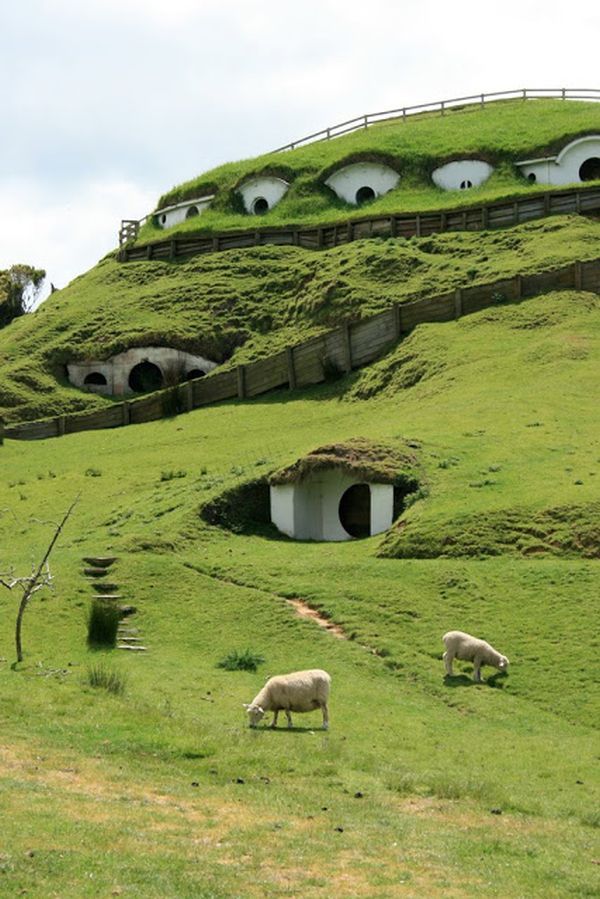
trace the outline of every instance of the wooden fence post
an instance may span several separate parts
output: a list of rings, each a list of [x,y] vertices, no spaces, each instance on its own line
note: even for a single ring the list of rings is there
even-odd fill
[[[455,319],[461,318],[463,310],[463,291],[461,287],[455,289],[454,306],[454,315]]]
[[[245,365],[238,365],[236,370],[237,374],[237,394],[239,398],[244,398],[246,394],[245,373]]]
[[[289,389],[292,390],[296,389],[296,376],[294,362],[294,356],[293,347],[289,346],[286,349],[286,357],[288,377],[288,381]]]
[[[344,353],[344,368],[345,372],[350,372],[352,369],[352,351],[350,327],[350,323],[346,322],[340,328]]]
[[[514,279],[515,287],[515,299],[521,299],[523,295],[522,288],[522,276],[519,274],[517,274]]]
[[[187,381],[184,386],[184,397],[186,409],[187,412],[191,412],[194,408],[193,391],[193,384],[191,381]]]
[[[583,282],[582,273],[582,265],[581,261],[576,261],[574,264],[574,285],[575,289],[580,290],[582,289],[582,280]]]
[[[177,238],[172,238],[170,242],[170,261],[175,261],[177,254]]]
[[[395,304],[393,308],[394,318],[394,336],[396,341],[399,341],[402,335],[402,321],[401,304]]]
[[[2,446],[4,441],[5,426],[4,421],[1,417],[0,420],[0,446]]]
[[[66,429],[66,415],[62,415],[57,417],[56,421],[57,429],[57,436],[64,436]]]
[[[417,213],[415,217],[415,233],[417,237],[421,237],[421,217],[419,213]]]
[[[130,414],[130,403],[127,401],[125,401],[121,404],[122,408],[122,425],[125,426],[130,424],[131,417]]]
[[[489,214],[488,207],[484,205],[481,211],[481,226],[482,230],[487,230],[489,225]]]

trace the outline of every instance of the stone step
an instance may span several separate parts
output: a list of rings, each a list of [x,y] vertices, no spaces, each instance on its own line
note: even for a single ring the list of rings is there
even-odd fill
[[[114,564],[117,560],[117,557],[112,556],[105,556],[107,557],[99,556],[86,556],[88,557],[83,557],[83,561],[89,565],[96,568],[108,568]]]
[[[122,617],[127,617],[136,613],[138,609],[134,606],[130,605],[124,605],[119,608]]]
[[[147,651],[147,647],[140,645],[133,645],[118,643],[116,648],[122,650],[135,651]]]
[[[142,641],[141,637],[135,636],[124,635],[118,632],[117,633],[117,640],[123,643],[132,644],[132,645],[141,643]]]
[[[125,626],[121,621],[118,626],[118,631],[117,631],[119,635],[130,636],[137,636],[140,632],[139,628],[132,628]]]
[[[99,593],[91,598],[99,600],[115,602],[119,602],[124,598],[118,594],[107,594]]]
[[[110,582],[101,581],[99,582],[91,584],[93,590],[100,593],[109,594],[113,594],[118,591],[118,585],[114,583]]]
[[[105,577],[108,573],[108,569],[100,567],[86,567],[83,571],[84,575],[89,578],[98,578]]]

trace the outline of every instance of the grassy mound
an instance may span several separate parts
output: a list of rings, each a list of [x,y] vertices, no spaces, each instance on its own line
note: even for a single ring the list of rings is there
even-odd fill
[[[363,437],[358,437],[346,442],[329,445],[317,448],[291,465],[273,473],[269,479],[269,483],[277,485],[301,482],[315,472],[334,467],[343,471],[350,476],[379,483],[396,484],[398,479],[414,473],[417,467],[417,460],[414,452],[407,444],[394,446],[378,443]]]
[[[289,181],[290,189],[279,204],[259,220],[266,225],[317,224],[360,216],[364,212],[341,202],[323,182],[336,167],[362,160],[382,161],[394,167],[400,174],[400,184],[395,190],[369,204],[368,209],[374,213],[423,211],[497,199],[520,192],[535,192],[544,188],[527,183],[514,167],[515,160],[555,153],[570,140],[581,134],[600,131],[600,109],[598,103],[552,100],[500,102],[481,109],[477,107],[455,108],[445,115],[427,114],[402,121],[385,123],[327,142],[322,142],[293,150],[225,164],[169,191],[159,199],[158,208],[186,199],[218,192],[212,206],[202,216],[164,231],[150,222],[142,228],[140,239],[142,243],[161,236],[192,231],[210,233],[252,226],[258,219],[242,213],[235,189],[242,181],[256,174],[271,174]],[[456,158],[481,158],[496,166],[492,177],[478,189],[448,193],[434,186],[429,176],[436,167]]]
[[[242,363],[270,354],[348,319],[355,320],[388,308],[394,302],[443,292],[455,286],[489,282],[501,277],[554,268],[571,261],[597,258],[600,223],[582,217],[557,217],[501,232],[442,234],[423,239],[362,241],[316,254],[292,247],[261,247],[196,258],[184,263],[147,262],[120,264],[110,257],[48,299],[36,313],[23,317],[0,331],[0,414],[10,421],[38,418],[65,412],[96,408],[111,401],[68,386],[64,368],[66,361],[106,358],[131,346],[165,345],[198,353],[219,362]]]

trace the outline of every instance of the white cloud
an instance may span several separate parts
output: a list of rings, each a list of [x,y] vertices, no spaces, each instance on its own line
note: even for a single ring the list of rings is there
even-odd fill
[[[0,203],[3,213],[0,223],[0,268],[5,268],[14,263],[27,263],[47,270],[47,280],[44,290],[44,297],[49,290],[51,281],[57,287],[63,287],[76,276],[92,266],[104,255],[118,244],[118,228],[122,217],[141,217],[153,207],[155,198],[134,184],[119,180],[102,180],[88,183],[61,197],[49,196],[43,186],[31,181],[0,181]]]

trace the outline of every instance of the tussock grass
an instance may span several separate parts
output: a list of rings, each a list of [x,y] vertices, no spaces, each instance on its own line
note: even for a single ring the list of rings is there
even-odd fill
[[[118,607],[111,601],[107,601],[100,598],[94,598],[91,603],[88,619],[88,644],[93,647],[113,647],[116,643],[116,638],[120,615]]]
[[[110,668],[103,663],[98,663],[89,667],[87,673],[87,682],[91,687],[105,690],[109,693],[117,695],[123,695],[126,689],[127,683],[127,678],[123,673]]]
[[[260,665],[264,663],[265,660],[263,656],[255,652],[249,648],[242,650],[232,650],[216,664],[218,668],[222,668],[228,671],[256,671]]]

